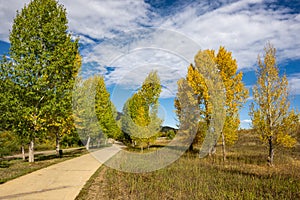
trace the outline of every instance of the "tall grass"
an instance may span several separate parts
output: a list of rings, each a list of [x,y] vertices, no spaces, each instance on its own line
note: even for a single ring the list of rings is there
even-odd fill
[[[193,153],[186,153],[178,160],[171,165],[163,169],[149,173],[142,173],[134,174],[122,172],[103,166],[90,182],[89,186],[84,189],[84,193],[79,194],[78,199],[161,199],[227,199],[300,199],[300,154],[299,149],[295,149],[287,151],[278,150],[275,159],[275,167],[268,167],[266,160],[267,151],[264,146],[250,136],[243,136],[248,138],[243,141],[243,139],[237,144],[229,149],[227,159],[225,163],[222,160],[222,155],[218,154],[211,158],[199,159],[197,154]],[[220,148],[217,152],[221,152]]]

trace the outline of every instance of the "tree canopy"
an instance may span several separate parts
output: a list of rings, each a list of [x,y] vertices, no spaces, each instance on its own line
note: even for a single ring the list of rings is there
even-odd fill
[[[207,130],[210,125],[212,118],[213,106],[210,98],[212,93],[207,85],[209,80],[205,76],[203,73],[204,68],[208,69],[215,65],[218,71],[217,73],[219,76],[225,90],[225,105],[223,105],[226,112],[224,125],[221,133],[222,135],[224,148],[226,143],[233,144],[237,139],[237,133],[240,122],[239,117],[239,110],[245,102],[248,95],[248,90],[246,90],[242,81],[242,72],[237,73],[237,65],[236,60],[232,58],[231,52],[227,51],[224,47],[220,47],[218,52],[216,55],[214,50],[209,50],[199,51],[195,58],[195,66],[191,64],[188,68],[186,79],[188,83],[193,89],[194,93],[197,97],[200,110],[199,114],[202,120],[200,120],[199,125],[198,132],[193,143],[193,144],[202,143],[206,135]],[[180,108],[179,101],[175,98],[175,104],[177,115],[180,116]],[[212,63],[211,67],[206,63]],[[210,59],[205,59],[205,57],[210,57]]]
[[[30,141],[30,152],[29,161],[34,162],[33,152],[34,144],[34,138],[41,136],[49,128],[53,128],[58,133],[63,133],[59,128],[71,112],[71,94],[75,78],[80,66],[75,60],[79,58],[78,45],[78,41],[71,38],[71,36],[67,31],[68,28],[67,23],[66,11],[63,6],[59,4],[54,0],[33,0],[20,11],[22,12],[17,12],[9,38],[11,44],[9,54],[10,58],[5,67],[8,75],[7,78],[11,81],[13,93],[18,95],[13,98],[20,105],[17,119],[18,123],[12,123],[15,128],[21,126],[23,131]]]
[[[162,121],[158,116],[158,100],[161,90],[160,80],[158,76],[156,71],[152,71],[146,78],[141,87],[132,97],[128,99],[124,106],[123,110],[122,123],[122,130],[129,135],[133,141],[138,142],[141,147],[141,149],[145,143],[149,147],[150,142],[156,139],[158,132],[159,132]]]

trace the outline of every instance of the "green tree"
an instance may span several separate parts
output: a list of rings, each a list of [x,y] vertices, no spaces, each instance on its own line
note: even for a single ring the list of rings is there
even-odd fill
[[[263,62],[259,56],[258,59],[258,68],[256,72],[257,82],[253,89],[254,104],[252,103],[249,113],[252,119],[252,125],[256,133],[258,133],[262,141],[268,144],[269,153],[268,154],[268,161],[271,166],[273,165],[274,152],[275,148],[279,146],[290,147],[295,146],[296,140],[293,136],[297,128],[299,121],[299,115],[292,109],[290,109],[288,86],[288,81],[286,76],[280,77],[278,67],[276,63],[276,50],[272,44],[268,43],[265,48],[265,53]]]
[[[17,12],[9,38],[11,45],[9,55],[11,64],[7,65],[7,69],[10,79],[15,86],[14,88],[18,94],[16,97],[20,105],[20,117],[22,120],[18,122],[29,141],[29,162],[34,162],[34,139],[41,136],[46,133],[47,129],[54,126],[56,127],[69,114],[71,109],[70,92],[74,82],[74,77],[78,70],[78,67],[74,66],[74,62],[78,53],[78,42],[71,39],[71,35],[67,33],[67,21],[65,9],[54,0],[33,0],[23,8],[21,12]]]
[[[93,141],[103,137],[101,130],[100,125],[96,116],[95,103],[96,86],[95,77],[91,77],[83,81],[81,78],[78,78],[76,85],[74,89],[73,98],[73,110],[76,129],[81,139],[85,145],[87,150],[89,150],[91,141]]]
[[[68,61],[63,65],[65,69],[58,72],[62,74],[56,78],[56,83],[52,88],[53,94],[48,95],[49,97],[48,105],[46,106],[47,110],[46,117],[46,125],[49,133],[54,134],[56,145],[56,151],[58,155],[60,148],[60,143],[61,137],[65,134],[70,134],[75,128],[74,122],[72,116],[72,95],[73,89],[75,85],[75,80],[78,74],[79,70],[81,66],[81,57],[77,51],[77,53],[70,49],[69,52],[77,54],[73,59],[75,60],[65,60],[68,55],[62,56],[61,60]]]
[[[157,138],[160,128],[162,121],[158,116],[158,108],[159,104],[158,100],[161,90],[160,80],[158,76],[156,71],[151,71],[143,83],[141,88],[126,102],[123,109],[122,124],[122,130],[126,132],[130,136],[133,141],[138,143],[142,151],[145,144],[149,147],[151,142]]]
[[[18,100],[23,97],[20,91],[21,87],[15,83],[13,81],[9,75],[9,71],[8,69],[12,67],[12,63],[7,60],[6,55],[0,62],[0,100],[1,98],[0,104],[0,108],[1,112],[0,113],[0,130],[5,130],[8,132],[13,132],[15,135],[15,139],[19,142],[15,143],[21,145],[21,149],[23,157],[23,160],[25,160],[25,145],[29,142],[26,134],[28,130],[26,126],[26,120],[23,116],[23,112],[22,111],[23,107],[23,103]]]
[[[110,95],[106,88],[104,78],[99,76],[95,76],[94,78],[95,84],[95,91],[96,89],[95,98],[95,110],[101,129],[103,133],[107,138],[120,139],[121,137],[121,131],[118,125],[117,124],[116,119],[117,115],[115,106],[113,104],[110,99]]]

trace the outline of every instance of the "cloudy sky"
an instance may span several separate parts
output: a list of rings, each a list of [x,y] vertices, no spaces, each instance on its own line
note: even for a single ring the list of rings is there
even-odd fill
[[[65,6],[69,21],[69,31],[76,37],[80,38],[80,52],[83,58],[83,66],[82,73],[86,77],[96,74],[104,75],[113,101],[121,112],[124,101],[140,86],[148,72],[154,69],[158,71],[163,87],[163,91],[161,95],[161,113],[165,118],[165,125],[175,126],[176,122],[174,112],[173,101],[177,88],[176,83],[179,78],[185,77],[188,65],[193,62],[194,55],[201,49],[218,49],[221,45],[231,52],[238,63],[239,70],[243,71],[245,84],[250,90],[255,82],[255,72],[258,54],[262,55],[265,44],[269,41],[277,48],[277,59],[282,74],[286,72],[290,85],[292,106],[299,109],[300,102],[300,0],[294,0],[203,0],[199,1],[187,0],[106,0],[60,0],[59,2]],[[2,54],[8,51],[9,45],[8,37],[16,11],[21,9],[29,0],[0,0],[0,53]],[[248,107],[251,100],[251,96],[241,112],[242,127],[249,127]]]

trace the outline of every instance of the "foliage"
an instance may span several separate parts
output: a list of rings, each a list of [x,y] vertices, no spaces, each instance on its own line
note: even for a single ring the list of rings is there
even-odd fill
[[[142,85],[142,86],[125,104],[123,109],[122,124],[122,130],[130,136],[132,140],[138,142],[142,149],[145,144],[149,146],[150,142],[155,140],[157,138],[158,134],[162,121],[157,115],[158,111],[158,99],[161,91],[161,87],[159,78],[156,71],[154,71],[149,73]]]
[[[40,137],[47,132],[47,128],[52,127],[61,127],[65,117],[69,115],[71,111],[70,93],[73,86],[75,76],[78,70],[78,66],[73,65],[78,53],[78,42],[73,40],[67,32],[67,21],[65,9],[54,0],[34,0],[24,7],[21,12],[17,12],[9,38],[11,43],[9,55],[10,59],[6,65],[7,77],[11,80],[13,93],[16,94],[13,102],[18,102],[18,112],[14,115],[12,125],[16,132],[25,136],[31,141],[30,155],[32,155],[29,160],[34,162],[33,151],[33,142],[35,137]]]
[[[73,115],[78,133],[80,137],[84,142],[88,148],[90,142],[96,141],[97,144],[100,144],[101,140],[105,138],[109,138],[120,139],[122,135],[121,136],[121,131],[116,121],[117,114],[114,106],[110,99],[110,95],[107,90],[105,85],[104,78],[100,76],[94,76],[84,80],[80,77],[77,80],[76,87],[74,88],[73,99]]]
[[[108,138],[119,139],[122,137],[120,128],[117,124],[116,120],[117,112],[115,107],[111,101],[110,99],[110,95],[106,88],[104,80],[104,78],[99,76],[95,76],[94,79],[96,85],[95,88],[96,91],[95,96],[95,110],[100,126],[101,130],[106,137]]]
[[[248,96],[248,92],[245,88],[242,82],[242,72],[237,73],[237,65],[236,60],[232,58],[231,52],[228,52],[224,47],[220,47],[218,53],[215,54],[214,50],[209,50],[199,51],[195,58],[195,67],[191,64],[188,68],[186,79],[188,83],[193,89],[194,93],[197,97],[200,110],[200,118],[198,132],[193,143],[194,144],[199,144],[203,142],[212,119],[213,110],[212,99],[212,91],[209,91],[208,82],[214,81],[207,79],[207,75],[203,73],[205,67],[208,69],[212,67],[206,64],[209,62],[218,69],[218,73],[221,78],[221,81],[225,90],[225,99],[226,97],[224,108],[226,110],[226,114],[224,126],[221,133],[224,134],[226,143],[233,144],[237,139],[237,132],[240,122],[238,112]],[[175,99],[176,115],[180,117],[181,112],[179,100]],[[208,55],[210,58],[205,60]]]
[[[91,77],[83,81],[79,76],[76,83],[73,94],[73,115],[75,122],[76,129],[81,139],[86,146],[89,150],[90,140],[100,140],[103,136],[98,120],[95,113],[95,103],[96,85],[95,80],[96,82],[96,77]]]
[[[297,128],[299,121],[299,115],[292,109],[290,109],[288,86],[288,81],[286,76],[280,77],[278,67],[276,63],[276,50],[269,42],[265,48],[264,62],[258,56],[258,68],[256,74],[257,78],[257,82],[253,89],[253,95],[255,104],[252,102],[250,114],[252,121],[252,126],[259,135],[262,141],[268,143],[269,147],[269,162],[272,166],[273,161],[274,149],[277,146],[291,147],[295,145],[296,141],[293,135]]]
[[[0,147],[1,145],[0,152],[0,158],[6,155],[10,155],[10,154],[19,150],[19,146],[18,141],[16,136],[13,132],[7,131],[0,131]]]

